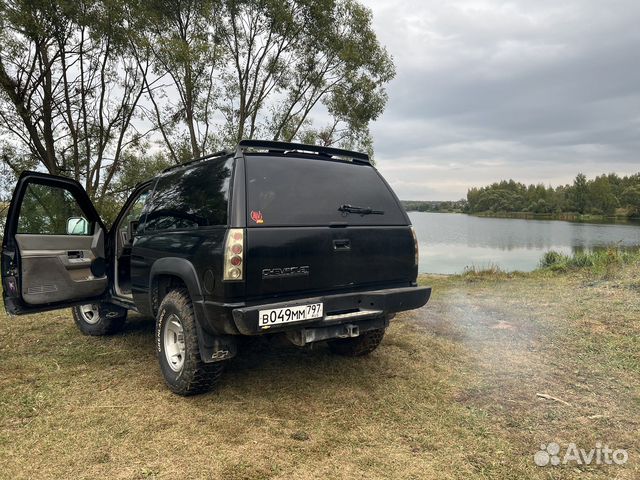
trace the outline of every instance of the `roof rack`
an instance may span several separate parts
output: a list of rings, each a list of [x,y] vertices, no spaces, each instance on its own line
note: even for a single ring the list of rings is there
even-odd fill
[[[186,162],[175,165],[168,167],[161,172],[163,173],[168,172],[177,169],[182,168],[191,164],[206,160],[225,156],[234,154],[233,150],[225,149],[217,152],[193,159]]]
[[[338,159],[347,159],[356,162],[371,164],[368,154],[330,147],[275,141],[253,140],[241,140],[238,145],[238,149],[244,152],[248,150],[265,150],[270,153],[275,152],[286,154],[290,152],[302,153],[321,156],[326,156],[330,158],[339,157]]]
[[[247,150],[261,150],[271,153],[277,152],[285,155],[289,153],[301,153],[326,157],[330,159],[346,159],[353,162],[371,164],[369,156],[364,153],[329,147],[295,143],[275,141],[257,140],[241,140],[238,145],[238,150],[242,152],[247,152]],[[226,149],[210,154],[182,163],[165,168],[161,173],[164,173],[185,167],[198,162],[230,155],[234,155],[234,151],[229,149]]]

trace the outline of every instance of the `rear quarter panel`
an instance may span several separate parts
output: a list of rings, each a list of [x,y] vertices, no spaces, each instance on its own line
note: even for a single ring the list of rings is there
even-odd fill
[[[167,231],[143,235],[135,239],[132,254],[131,266],[132,276],[132,290],[136,304],[149,304],[149,297],[151,281],[151,270],[153,265],[157,260],[167,258],[178,258],[188,260],[194,267],[205,300],[218,301],[225,299],[238,297],[243,294],[243,285],[238,283],[225,283],[221,282],[223,265],[222,251],[224,246],[226,227],[209,227],[205,229],[183,231]],[[208,274],[209,280],[204,280]],[[189,292],[195,296],[196,292]],[[210,284],[213,277],[213,285]]]

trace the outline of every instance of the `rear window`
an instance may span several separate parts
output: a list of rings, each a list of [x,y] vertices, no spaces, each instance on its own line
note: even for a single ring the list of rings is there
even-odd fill
[[[166,230],[189,229],[212,226],[227,225],[227,219],[229,184],[232,172],[233,159],[212,160],[184,170],[180,170],[160,178],[151,199],[144,225],[144,232]]]
[[[337,222],[345,222],[350,225],[406,225],[407,221],[394,196],[374,168],[367,165],[347,163],[326,160],[304,159],[289,157],[246,156],[247,197],[247,224],[251,226],[266,227],[273,226],[303,226],[326,225]],[[337,209],[344,204],[384,211],[382,215],[378,214],[362,215],[353,213],[345,214]]]

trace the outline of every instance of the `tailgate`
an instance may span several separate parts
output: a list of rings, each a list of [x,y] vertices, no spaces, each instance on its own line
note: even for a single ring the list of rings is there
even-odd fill
[[[417,273],[414,241],[408,218],[394,194],[373,166],[346,162],[306,158],[246,155],[246,252],[245,261],[246,295],[251,298],[268,296],[295,295],[301,292],[323,292],[373,286],[382,287],[408,285],[415,280]]]
[[[327,291],[353,288],[363,286],[380,285],[414,281],[416,276],[413,251],[414,247],[411,229],[407,226],[379,226],[342,228],[320,227],[293,227],[247,228],[246,293],[249,297],[271,296],[277,294],[295,294],[305,291]]]

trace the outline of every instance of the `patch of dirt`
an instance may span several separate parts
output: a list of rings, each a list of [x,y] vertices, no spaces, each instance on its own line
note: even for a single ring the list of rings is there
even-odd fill
[[[516,328],[514,325],[504,321],[500,321],[494,325],[490,326],[489,328],[493,329],[504,330],[515,330]]]

